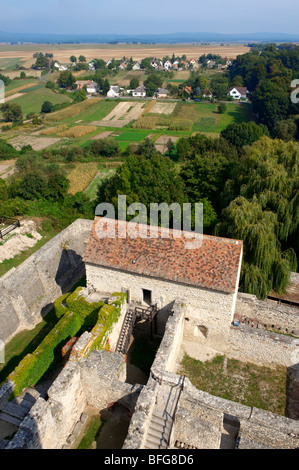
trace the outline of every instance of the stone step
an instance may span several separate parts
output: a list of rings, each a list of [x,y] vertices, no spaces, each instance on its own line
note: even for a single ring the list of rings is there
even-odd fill
[[[148,436],[146,440],[145,447],[145,448],[150,449],[166,449],[167,447],[167,446],[166,442],[159,439],[152,438],[151,436]]]
[[[154,414],[153,413],[151,421],[164,427],[165,428],[170,428],[171,426],[171,421],[161,417],[162,416],[158,416]]]
[[[28,412],[26,408],[22,407],[22,405],[17,405],[10,402],[9,402],[4,406],[5,407],[1,410],[5,413],[9,415],[22,420],[26,416]]]
[[[152,420],[150,424],[150,428],[155,429],[157,431],[161,430],[161,434],[164,430],[166,432],[170,430],[170,425],[167,424],[167,426],[163,421],[163,423],[159,421],[154,421]]]
[[[0,422],[1,424],[1,420],[7,422],[16,426],[19,427],[22,421],[22,420],[19,419],[6,414],[6,413],[1,412],[3,413],[0,413]]]
[[[157,449],[159,448],[161,443],[160,439],[152,437],[148,435],[146,441],[146,445],[153,449]]]
[[[155,429],[150,425],[148,432],[148,436],[151,436],[156,438],[160,440],[162,439],[163,432],[163,428],[162,428],[159,430]]]

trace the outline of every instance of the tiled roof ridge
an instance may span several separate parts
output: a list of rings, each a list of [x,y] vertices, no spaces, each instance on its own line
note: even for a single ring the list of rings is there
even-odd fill
[[[169,228],[164,227],[145,224],[139,223],[133,223],[140,228],[154,229],[155,227],[159,232],[168,231],[170,235],[177,234],[191,234],[195,235],[196,233],[193,231],[180,230]],[[243,244],[242,240],[225,237],[215,235],[201,234],[197,234],[203,238],[203,240],[208,239],[219,242],[230,244]],[[127,226],[132,222],[116,219],[107,219],[115,221],[115,228],[118,228],[118,222]],[[97,220],[101,220],[105,219],[104,217],[96,216],[94,220],[93,227]],[[180,238],[179,236],[177,237],[169,237],[172,238]]]

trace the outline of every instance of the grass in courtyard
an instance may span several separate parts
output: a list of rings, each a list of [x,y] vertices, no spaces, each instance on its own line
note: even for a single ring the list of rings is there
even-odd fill
[[[94,441],[96,441],[102,426],[105,423],[101,420],[100,415],[95,415],[90,418],[84,437],[81,440],[77,448],[78,449],[90,449]]]
[[[179,373],[187,376],[195,387],[216,396],[243,404],[248,406],[266,410],[281,415],[285,416],[286,411],[287,389],[287,369],[281,366],[277,366],[273,369],[249,363],[245,363],[234,359],[230,359],[220,355],[209,361],[202,362],[185,355],[181,363]]]

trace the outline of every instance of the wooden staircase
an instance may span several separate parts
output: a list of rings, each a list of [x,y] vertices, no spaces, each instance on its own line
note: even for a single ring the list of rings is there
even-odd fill
[[[116,352],[120,352],[126,354],[129,348],[131,336],[136,320],[140,321],[140,320],[152,322],[156,315],[158,311],[157,304],[145,308],[140,306],[129,307],[124,319],[119,338],[116,348]]]

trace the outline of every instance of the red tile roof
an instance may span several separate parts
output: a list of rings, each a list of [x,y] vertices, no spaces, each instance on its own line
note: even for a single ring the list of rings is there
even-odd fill
[[[211,236],[203,235],[201,246],[195,249],[186,249],[186,232],[169,230],[169,238],[162,238],[160,227],[157,238],[144,238],[140,236],[133,238],[128,235],[124,238],[118,237],[118,228],[129,229],[133,224],[110,219],[110,224],[105,226],[106,235],[101,239],[96,233],[103,218],[96,217],[92,228],[83,259],[84,262],[119,270],[195,286],[231,293],[236,291],[238,280],[238,275],[243,245],[242,241]],[[116,238],[108,238],[108,233],[112,236],[114,232],[111,228],[111,223],[115,225]],[[140,225],[145,231],[144,233],[149,235],[150,226]]]

